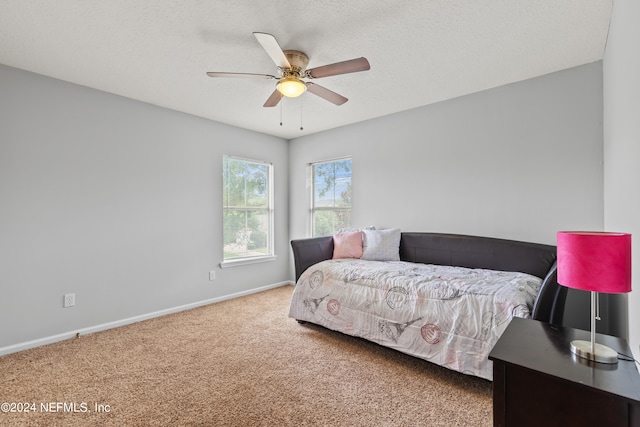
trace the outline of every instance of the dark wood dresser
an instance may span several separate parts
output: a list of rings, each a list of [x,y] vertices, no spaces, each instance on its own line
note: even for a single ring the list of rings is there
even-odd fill
[[[557,326],[528,319],[514,318],[494,347],[489,356],[493,363],[493,406],[494,426],[640,426],[640,377],[635,362],[622,360],[612,365],[591,362],[571,354],[569,343],[575,339],[590,341],[590,332]],[[632,355],[626,340],[606,335],[596,334],[596,342],[606,345],[624,355]]]

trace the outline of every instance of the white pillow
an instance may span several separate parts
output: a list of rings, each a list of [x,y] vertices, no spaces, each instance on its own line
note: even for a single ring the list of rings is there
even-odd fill
[[[401,230],[397,228],[392,229],[378,230],[363,230],[363,254],[361,258],[365,260],[388,261],[400,261],[399,249]]]

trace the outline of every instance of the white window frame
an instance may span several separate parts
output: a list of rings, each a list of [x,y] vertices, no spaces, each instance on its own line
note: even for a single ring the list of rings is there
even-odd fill
[[[264,255],[260,255],[240,256],[236,258],[224,259],[224,230],[225,226],[224,221],[225,217],[224,212],[228,207],[224,206],[224,193],[223,196],[222,207],[223,237],[222,242],[223,248],[223,260],[220,264],[220,268],[225,268],[264,262],[273,261],[277,258],[274,249],[274,240],[275,236],[274,231],[274,168],[272,163],[265,161],[227,155],[223,155],[223,165],[222,169],[224,175],[224,162],[228,159],[250,163],[260,164],[267,166],[268,174],[268,206],[265,210],[268,216],[267,227],[268,227],[267,238],[267,243],[268,253]],[[255,210],[255,208],[245,206],[239,210]],[[226,177],[223,175],[223,192],[226,190],[224,185]]]
[[[308,167],[310,194],[310,204],[309,227],[308,234],[312,237],[316,237],[315,230],[315,213],[318,211],[331,211],[336,212],[340,211],[347,212],[345,211],[352,212],[352,202],[349,207],[315,207],[315,192],[316,188],[314,167],[317,165],[340,162],[340,161],[349,160],[353,166],[353,161],[351,156],[342,157],[336,158],[309,163]],[[349,182],[352,184],[352,174]]]

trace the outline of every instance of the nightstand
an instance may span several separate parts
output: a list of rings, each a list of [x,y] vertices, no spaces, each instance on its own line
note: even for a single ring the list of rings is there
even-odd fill
[[[494,426],[640,426],[640,377],[635,362],[622,360],[612,365],[591,362],[571,354],[569,343],[575,339],[590,340],[590,332],[557,326],[529,319],[514,318],[489,354],[489,359],[493,361],[493,406]],[[604,344],[625,355],[632,355],[626,340],[606,335],[596,334],[596,342]]]

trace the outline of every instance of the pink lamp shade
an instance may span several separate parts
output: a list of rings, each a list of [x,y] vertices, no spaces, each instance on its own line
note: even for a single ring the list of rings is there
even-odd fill
[[[606,293],[626,293],[631,291],[631,235],[626,233],[604,232],[589,232],[577,231],[575,232],[557,232],[557,241],[558,283],[566,287],[582,290]]]

